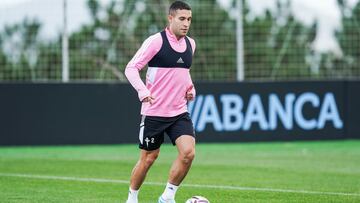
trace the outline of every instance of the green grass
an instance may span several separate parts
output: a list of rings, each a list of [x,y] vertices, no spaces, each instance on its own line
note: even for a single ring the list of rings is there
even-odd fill
[[[184,203],[186,199],[194,195],[206,196],[212,203],[279,202],[360,202],[360,141],[351,140],[347,141],[271,143],[212,144],[198,144],[196,157],[191,170],[185,180],[183,185],[178,191],[176,199],[178,203]],[[127,196],[129,175],[138,157],[139,152],[136,145],[114,145],[110,146],[68,146],[46,147],[0,147],[0,202],[125,202]],[[139,195],[140,203],[156,203],[158,196],[163,192],[171,162],[176,156],[176,148],[169,145],[163,145],[158,159],[151,169]],[[238,188],[216,188],[216,186],[233,186]],[[96,182],[97,179],[105,179],[110,181]],[[64,180],[63,177],[71,177],[73,180]],[[122,180],[126,182],[112,182],[111,180]],[[271,191],[278,188],[281,191]],[[194,187],[195,184],[204,186]],[[146,184],[151,182],[160,184]]]

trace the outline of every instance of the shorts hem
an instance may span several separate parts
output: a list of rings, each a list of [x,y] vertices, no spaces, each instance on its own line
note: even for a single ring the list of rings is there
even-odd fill
[[[152,151],[156,150],[160,148],[160,146],[156,148],[149,148],[143,147],[140,145],[139,144],[139,149],[141,149],[147,151]]]

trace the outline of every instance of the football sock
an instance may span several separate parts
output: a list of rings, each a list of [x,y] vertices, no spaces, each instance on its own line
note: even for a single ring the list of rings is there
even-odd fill
[[[135,190],[131,189],[131,188],[130,186],[129,191],[127,203],[138,203],[138,194],[139,190]]]
[[[179,186],[174,185],[170,183],[167,183],[166,187],[162,195],[162,198],[166,200],[170,200],[175,199],[175,195],[177,190]]]

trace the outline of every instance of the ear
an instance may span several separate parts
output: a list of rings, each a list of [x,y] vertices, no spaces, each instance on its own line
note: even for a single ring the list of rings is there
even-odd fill
[[[171,21],[172,23],[173,17],[172,15],[168,15],[168,21],[170,25]]]

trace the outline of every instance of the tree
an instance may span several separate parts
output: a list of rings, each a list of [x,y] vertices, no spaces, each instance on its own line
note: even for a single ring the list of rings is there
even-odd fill
[[[359,59],[360,53],[360,42],[359,44],[360,38],[360,4],[357,4],[353,11],[351,15],[344,17],[343,22],[343,30],[338,36],[339,41],[344,53],[344,57],[340,60],[332,60],[333,64],[333,69],[334,69],[331,73],[337,77],[356,78],[360,78],[360,57]],[[343,6],[343,13],[345,9]]]
[[[5,80],[32,80],[36,79],[36,68],[38,63],[39,55],[38,48],[40,43],[38,38],[39,32],[41,25],[37,20],[33,20],[25,18],[22,22],[18,24],[5,26],[3,33],[1,35],[1,47],[2,47],[0,56],[2,67],[1,65],[2,78]]]
[[[316,24],[311,27],[307,27],[296,21],[291,13],[283,15],[283,22],[279,24],[277,17],[268,12],[264,17],[250,21],[245,18],[250,12],[244,1],[244,41],[245,73],[247,80],[256,79],[281,80],[286,79],[313,78],[333,78],[360,77],[359,62],[360,48],[360,4],[356,7],[351,15],[345,15],[346,11],[344,1],[338,0],[344,11],[343,26],[343,31],[336,33],[345,57],[340,58],[330,54],[322,54],[314,53],[310,46],[316,35]],[[106,5],[97,0],[88,0],[87,4],[91,21],[69,36],[70,54],[70,74],[71,80],[95,80],[102,81],[115,80],[125,82],[124,69],[144,40],[149,36],[164,29],[167,23],[167,10],[172,0],[129,0],[119,1],[113,0]],[[200,1],[189,0],[193,12],[193,18],[189,35],[196,40],[197,47],[191,70],[193,79],[197,81],[202,80],[236,81],[236,23],[229,10],[222,8],[217,0]],[[0,34],[0,80],[61,80],[61,32],[55,40],[41,40],[39,34],[41,23],[35,20],[24,19],[21,23],[8,26]],[[289,11],[288,1],[280,1],[277,5],[279,11]]]

